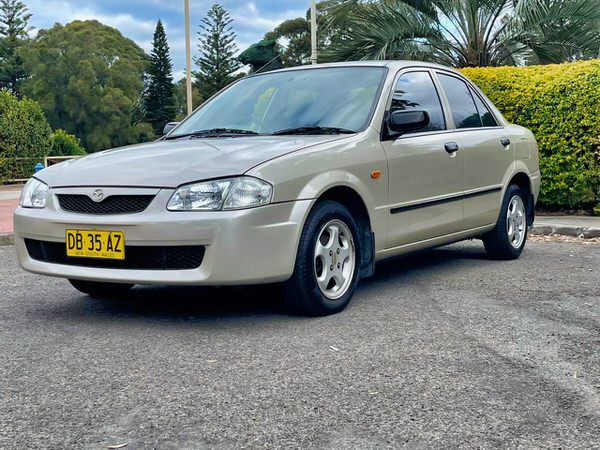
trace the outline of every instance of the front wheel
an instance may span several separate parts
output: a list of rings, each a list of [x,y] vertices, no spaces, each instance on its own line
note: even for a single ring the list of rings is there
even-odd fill
[[[134,284],[128,284],[112,283],[88,281],[84,280],[69,279],[69,281],[73,287],[79,291],[92,297],[118,297],[124,295],[130,291]]]
[[[342,205],[334,201],[319,201],[310,213],[304,226],[300,239],[294,272],[291,278],[285,284],[285,297],[288,307],[292,312],[303,315],[318,316],[336,313],[344,309],[352,297],[357,284],[360,252],[357,225],[349,211]]]
[[[526,199],[525,195],[521,188],[515,185],[510,185],[507,190],[504,197],[499,217],[495,227],[492,231],[483,236],[483,240],[486,251],[491,258],[508,260],[518,258],[522,252],[525,245],[527,234]]]

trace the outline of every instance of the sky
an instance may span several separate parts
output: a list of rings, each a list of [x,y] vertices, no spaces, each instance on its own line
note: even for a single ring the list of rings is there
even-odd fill
[[[33,15],[29,23],[37,29],[49,28],[57,22],[65,24],[73,20],[85,20],[94,19],[118,29],[125,36],[133,40],[147,52],[151,50],[153,33],[158,19],[162,20],[165,26],[170,47],[175,79],[183,78],[185,63],[185,54],[183,0],[23,0]],[[232,25],[237,37],[238,50],[243,51],[250,45],[262,39],[265,33],[286,19],[304,16],[310,5],[310,0],[255,0],[250,2],[238,0],[220,0],[221,4],[230,14],[234,21]],[[197,55],[197,36],[196,32],[200,31],[199,25],[206,12],[213,4],[215,0],[190,0],[190,17],[192,36],[192,55]]]

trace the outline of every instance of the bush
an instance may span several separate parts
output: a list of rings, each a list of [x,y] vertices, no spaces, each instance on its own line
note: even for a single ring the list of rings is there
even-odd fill
[[[0,90],[0,180],[27,178],[33,173],[33,167],[36,162],[42,162],[43,158],[49,153],[51,146],[51,129],[46,120],[38,103],[26,98],[20,100],[6,90]]]
[[[600,59],[567,63],[524,67],[466,68],[461,71],[477,84],[505,116],[508,121],[530,128],[538,141],[542,176],[540,201],[543,205],[552,206],[587,208],[600,208]]]
[[[84,148],[80,146],[80,139],[70,134],[63,130],[59,129],[52,134],[52,147],[49,156],[70,156],[85,155],[86,153]]]

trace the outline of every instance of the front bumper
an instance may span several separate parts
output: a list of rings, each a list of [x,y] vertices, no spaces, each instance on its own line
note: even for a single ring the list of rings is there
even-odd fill
[[[35,273],[52,276],[97,281],[143,284],[220,285],[266,283],[286,280],[293,272],[299,237],[306,217],[314,201],[308,200],[273,204],[251,209],[232,211],[190,212],[168,212],[165,206],[173,191],[169,189],[159,190],[149,207],[142,213],[104,216],[62,212],[55,199],[54,192],[45,209],[31,209],[19,207],[14,214],[15,245],[19,261],[23,269]],[[32,259],[28,253],[24,239],[65,243],[65,230],[73,228],[123,231],[126,246],[178,246],[199,245],[205,247],[204,259],[198,268],[181,270],[144,270],[124,268],[102,268],[50,263]]]

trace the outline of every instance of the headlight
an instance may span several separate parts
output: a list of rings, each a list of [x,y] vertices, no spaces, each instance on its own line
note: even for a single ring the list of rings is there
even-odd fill
[[[46,202],[49,192],[49,187],[44,183],[32,177],[26,184],[23,189],[21,195],[19,204],[23,207],[30,208],[45,208]]]
[[[264,205],[270,203],[272,195],[272,186],[266,182],[255,178],[245,176],[241,177],[209,181],[186,185],[178,188],[169,201],[167,209],[171,211],[200,210],[227,210],[249,208]]]

